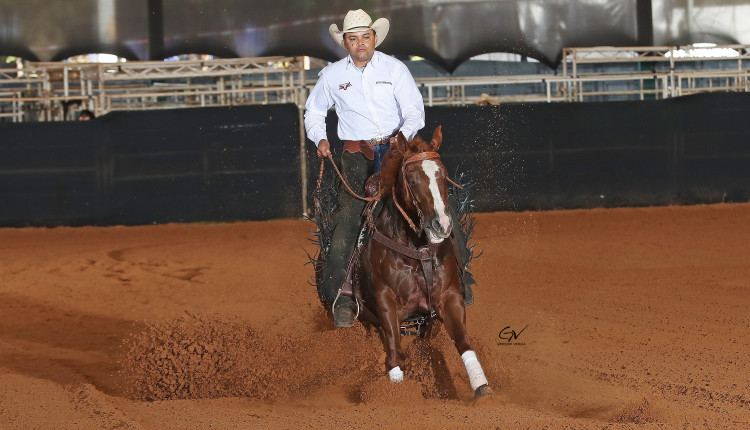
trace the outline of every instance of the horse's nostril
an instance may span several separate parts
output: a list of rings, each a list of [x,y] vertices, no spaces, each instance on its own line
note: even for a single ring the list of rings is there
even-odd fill
[[[436,218],[432,220],[431,225],[434,231],[438,232],[442,231],[442,229],[439,220]]]

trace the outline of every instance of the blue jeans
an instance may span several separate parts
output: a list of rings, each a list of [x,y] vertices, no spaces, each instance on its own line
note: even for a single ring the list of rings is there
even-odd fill
[[[376,145],[372,147],[374,151],[374,163],[375,172],[380,171],[382,162],[385,154],[389,148],[389,143],[383,143],[385,144]]]

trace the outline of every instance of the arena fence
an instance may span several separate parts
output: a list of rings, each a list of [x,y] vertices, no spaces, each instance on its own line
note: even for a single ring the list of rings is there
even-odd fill
[[[49,122],[30,124],[1,124],[0,159],[0,225],[99,225],[205,221],[256,220],[299,216],[307,210],[307,202],[320,165],[309,140],[300,147],[298,107],[290,103],[275,105],[195,108],[139,112],[114,112],[88,122]],[[420,133],[427,139],[437,125],[443,125],[444,141],[440,151],[452,177],[471,181],[477,211],[494,211],[705,203],[747,201],[750,197],[750,129],[744,124],[750,113],[750,93],[713,93],[661,100],[589,103],[517,103],[494,106],[444,106],[427,108],[427,125]],[[336,115],[328,115],[328,130],[335,130]]]

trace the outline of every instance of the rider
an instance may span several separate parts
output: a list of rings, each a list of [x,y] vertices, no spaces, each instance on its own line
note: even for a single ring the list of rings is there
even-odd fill
[[[308,97],[304,119],[307,136],[317,145],[317,155],[321,158],[332,157],[326,130],[325,118],[330,107],[335,106],[338,119],[338,137],[345,143],[341,158],[341,172],[345,181],[354,189],[362,189],[368,177],[375,169],[374,152],[382,154],[389,144],[397,142],[394,136],[400,131],[410,141],[425,124],[423,99],[409,70],[401,61],[375,50],[386,37],[389,29],[389,22],[385,17],[374,21],[361,9],[349,11],[345,16],[341,32],[335,23],[329,27],[329,33],[338,44],[348,51],[348,56],[326,67],[320,72],[318,81]],[[336,297],[343,282],[362,222],[362,213],[366,203],[341,190],[338,194],[339,210],[334,219],[334,230],[323,273],[321,292],[326,303],[334,306],[333,318],[335,327],[348,327],[353,325],[352,299],[347,296]],[[466,271],[463,280],[466,288],[465,301],[473,301],[470,285],[475,283],[470,272]],[[467,255],[465,240],[461,235],[458,241],[464,263]]]

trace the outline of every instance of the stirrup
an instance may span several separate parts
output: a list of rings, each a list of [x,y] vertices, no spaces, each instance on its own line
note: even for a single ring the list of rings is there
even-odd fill
[[[357,306],[357,311],[356,315],[352,315],[351,305],[345,305],[343,304],[337,308],[337,303],[340,297],[342,297],[340,289],[331,307],[333,320],[335,327],[352,327],[354,320],[358,318],[360,311],[359,300],[353,299]]]
[[[343,305],[333,310],[333,318],[334,326],[340,328],[344,328],[353,326],[354,322],[354,318],[353,313],[350,306]]]

